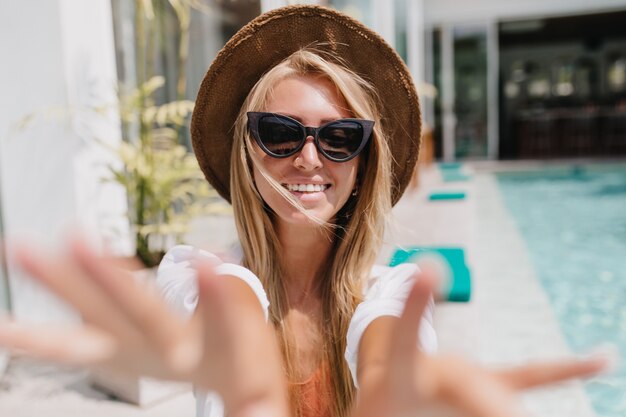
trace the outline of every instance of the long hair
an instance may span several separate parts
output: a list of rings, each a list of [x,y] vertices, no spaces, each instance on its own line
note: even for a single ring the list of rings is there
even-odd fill
[[[262,282],[270,300],[269,317],[274,326],[282,352],[285,371],[290,382],[294,381],[294,357],[288,331],[283,319],[289,308],[284,285],[281,257],[281,245],[277,237],[271,210],[267,209],[254,184],[251,164],[256,164],[273,188],[304,213],[308,215],[299,202],[266,172],[261,169],[252,147],[252,140],[247,129],[246,111],[263,111],[274,87],[283,79],[296,76],[311,76],[322,77],[330,81],[345,100],[353,117],[375,120],[374,130],[368,147],[361,157],[358,178],[358,194],[351,196],[336,216],[335,225],[320,224],[331,231],[333,249],[318,274],[322,304],[321,326],[323,341],[321,347],[331,383],[333,415],[337,417],[347,416],[355,396],[355,388],[344,357],[347,330],[356,306],[362,301],[363,287],[382,243],[385,222],[391,209],[391,157],[377,106],[377,96],[372,86],[333,56],[310,49],[303,49],[294,53],[265,74],[252,89],[242,107],[235,125],[231,164],[231,197],[237,229],[243,252],[243,264],[258,276]],[[292,410],[295,415],[301,415],[302,401],[298,392],[290,383],[290,395]]]

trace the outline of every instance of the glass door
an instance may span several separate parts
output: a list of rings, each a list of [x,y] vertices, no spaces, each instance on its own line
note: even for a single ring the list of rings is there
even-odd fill
[[[478,24],[450,24],[433,28],[429,48],[432,61],[428,79],[437,89],[439,93],[434,102],[434,134],[438,156],[447,161],[467,159],[494,159],[498,156],[497,103],[497,53],[495,33],[490,23]]]
[[[483,159],[487,157],[488,147],[488,133],[487,102],[488,98],[487,83],[487,33],[484,27],[469,27],[458,27],[454,29],[453,46],[454,54],[453,63],[455,99],[454,106],[456,118],[455,137],[455,159]]]

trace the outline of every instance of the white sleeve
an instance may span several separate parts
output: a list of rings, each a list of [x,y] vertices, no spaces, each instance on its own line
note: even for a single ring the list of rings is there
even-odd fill
[[[372,271],[375,277],[373,282],[367,290],[364,301],[358,305],[352,318],[348,330],[345,357],[350,369],[354,383],[358,388],[356,373],[358,349],[361,338],[368,326],[376,319],[383,316],[389,316],[400,317],[411,289],[414,283],[414,274],[419,270],[415,264],[401,264],[394,267],[374,267]],[[434,302],[431,298],[422,317],[417,341],[419,348],[428,353],[434,353],[437,349],[437,338],[433,326],[433,316]]]
[[[186,316],[190,316],[196,308],[198,301],[197,275],[195,265],[199,261],[211,262],[215,267],[215,272],[219,275],[233,276],[242,280],[248,284],[257,297],[263,309],[266,321],[268,320],[269,300],[258,277],[248,269],[239,265],[223,262],[216,256],[208,252],[184,245],[178,245],[168,251],[160,264],[157,273],[157,284],[164,298],[169,305]],[[224,417],[223,401],[217,392],[209,392],[194,390],[196,398],[196,417]]]
[[[167,303],[181,313],[188,316],[192,314],[197,305],[198,299],[197,276],[195,265],[198,261],[211,262],[215,267],[215,272],[219,275],[225,275],[237,277],[247,283],[256,295],[263,309],[266,320],[268,319],[268,313],[269,301],[262,285],[258,277],[248,269],[239,265],[228,263],[224,263],[216,256],[208,252],[185,245],[178,245],[169,250],[164,257],[158,268],[157,275],[157,284]]]

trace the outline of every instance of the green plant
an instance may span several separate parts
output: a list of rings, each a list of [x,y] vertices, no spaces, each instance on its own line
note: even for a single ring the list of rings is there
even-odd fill
[[[189,220],[202,213],[229,212],[229,208],[209,186],[202,174],[193,155],[183,145],[186,125],[193,108],[193,102],[185,99],[186,83],[185,70],[188,52],[190,18],[192,9],[208,12],[207,6],[201,0],[135,0],[134,39],[135,63],[137,87],[120,95],[119,109],[125,140],[115,151],[122,162],[122,167],[110,167],[114,180],[125,187],[128,198],[128,217],[134,230],[137,256],[146,266],[157,265],[172,239],[179,241],[188,230]],[[163,76],[155,74],[155,57],[166,36],[164,20],[173,11],[178,23],[176,71],[176,101],[158,105],[155,96],[157,91],[167,83]]]
[[[172,239],[179,243],[187,232],[190,220],[201,214],[227,213],[231,210],[220,198],[215,190],[210,188],[201,171],[194,156],[180,142],[178,128],[185,125],[194,103],[187,100],[180,100],[156,106],[152,99],[153,93],[165,83],[163,77],[157,76],[147,81],[144,85],[121,97],[119,113],[124,124],[145,126],[137,137],[131,137],[111,149],[122,163],[108,166],[113,175],[112,179],[125,187],[128,199],[128,217],[134,231],[137,257],[147,266],[157,265]]]

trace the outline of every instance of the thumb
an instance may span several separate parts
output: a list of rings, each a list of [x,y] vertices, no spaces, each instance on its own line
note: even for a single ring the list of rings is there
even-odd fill
[[[436,280],[433,272],[427,268],[420,272],[415,274],[416,281],[412,288],[406,301],[405,308],[395,329],[393,339],[392,354],[398,354],[402,355],[415,350],[417,345],[417,336],[419,333],[421,319],[436,286]]]

